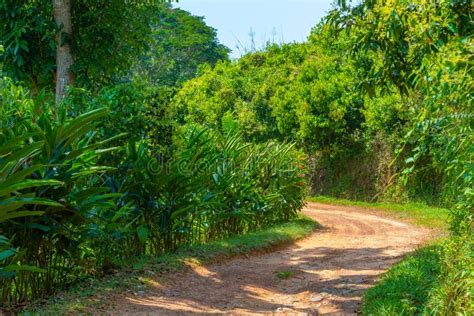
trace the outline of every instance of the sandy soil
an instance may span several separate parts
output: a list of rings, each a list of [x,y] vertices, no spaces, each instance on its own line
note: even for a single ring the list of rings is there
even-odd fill
[[[323,227],[307,238],[278,251],[206,266],[196,267],[188,271],[171,275],[152,288],[139,293],[117,294],[107,304],[109,314],[175,315],[204,314],[219,314],[223,313],[235,315],[273,314],[284,315],[350,315],[358,312],[363,292],[375,283],[379,276],[391,266],[429,238],[431,231],[396,221],[352,207],[333,206],[311,203],[305,208],[304,213],[318,221]],[[286,279],[279,279],[276,274],[283,271],[292,271],[292,276]]]

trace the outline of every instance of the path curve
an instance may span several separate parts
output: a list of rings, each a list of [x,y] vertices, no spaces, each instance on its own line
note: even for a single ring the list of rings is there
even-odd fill
[[[193,268],[189,271],[173,274],[152,289],[141,293],[120,294],[111,299],[109,313],[159,315],[217,314],[224,313],[237,315],[274,314],[302,315],[337,314],[345,315],[356,314],[359,308],[363,292],[375,283],[380,275],[405,255],[427,240],[431,235],[430,230],[417,227],[386,218],[354,207],[333,206],[314,203],[309,203],[303,212],[318,221],[323,227],[310,236],[276,252],[244,258],[238,258],[226,262]],[[294,276],[283,280],[276,277],[276,272],[292,271]]]

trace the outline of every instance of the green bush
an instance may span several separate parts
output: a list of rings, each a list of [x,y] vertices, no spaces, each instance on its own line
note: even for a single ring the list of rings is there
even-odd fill
[[[154,156],[145,143],[130,143],[127,149],[127,159],[117,173],[110,174],[106,182],[111,185],[112,191],[124,192],[119,204],[127,206],[127,210],[120,214],[111,214],[112,218],[119,224],[107,227],[116,231],[103,231],[102,236],[115,236],[117,249],[107,248],[111,252],[107,255],[120,259],[117,255],[136,256],[173,250],[180,246],[199,243],[257,230],[272,224],[292,219],[302,207],[305,195],[305,175],[304,156],[289,145],[282,145],[271,143],[256,145],[243,142],[240,136],[230,134],[222,135],[203,129],[187,128],[176,141],[176,149],[169,160]]]
[[[76,88],[69,90],[68,98],[61,105],[70,117],[74,117],[83,112],[106,107],[109,111],[109,116],[102,118],[96,130],[100,139],[107,139],[127,133],[127,137],[116,138],[112,144],[124,148],[129,140],[136,142],[146,141],[152,150],[161,153],[168,153],[171,149],[173,127],[175,123],[167,106],[171,97],[175,93],[173,88],[155,86],[135,81],[130,83],[125,83],[103,88],[96,94],[84,89]],[[115,156],[107,155],[107,160],[112,161],[116,164],[120,163],[122,153],[114,152]]]
[[[107,140],[95,142],[93,132],[101,118],[107,117],[108,109],[99,109],[82,114],[72,119],[68,118],[65,112],[57,109],[53,110],[45,103],[40,110],[35,103],[21,99],[15,103],[1,102],[3,113],[15,112],[14,119],[8,127],[3,127],[0,134],[1,144],[0,150],[2,159],[7,164],[2,166],[2,211],[6,213],[0,224],[1,233],[9,237],[12,246],[19,249],[15,254],[6,258],[7,272],[13,272],[0,281],[2,292],[2,302],[16,302],[47,295],[55,291],[57,287],[66,284],[84,271],[81,262],[84,258],[85,236],[87,225],[93,221],[94,214],[115,206],[110,200],[118,195],[109,194],[108,188],[104,187],[100,175],[110,169],[96,164],[101,154],[114,149],[107,147]],[[13,117],[8,114],[3,119]]]

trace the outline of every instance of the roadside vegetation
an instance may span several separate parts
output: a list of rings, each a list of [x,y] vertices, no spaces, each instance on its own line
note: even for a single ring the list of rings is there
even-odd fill
[[[430,246],[421,248],[390,269],[381,279],[376,286],[368,290],[364,297],[364,301],[361,312],[365,315],[434,315],[442,314],[443,309],[447,307],[452,310],[463,311],[467,315],[473,310],[471,295],[465,290],[474,288],[472,276],[468,275],[474,268],[472,261],[472,250],[469,245],[470,240],[458,241],[456,245],[452,239],[443,239]],[[451,255],[456,251],[456,256]]]
[[[467,311],[471,309],[470,298],[462,296],[462,289],[473,288],[474,284],[473,279],[467,275],[468,271],[473,271],[472,251],[469,247],[469,240],[465,240],[459,245],[454,244],[454,240],[446,237],[449,229],[448,220],[451,213],[448,209],[433,207],[419,203],[413,203],[399,204],[391,202],[374,202],[354,201],[323,196],[308,198],[309,201],[333,205],[354,206],[378,213],[382,213],[405,222],[432,229],[436,235],[434,243],[420,248],[385,273],[374,287],[368,290],[364,297],[361,313],[365,315],[425,315],[440,314],[441,302],[454,309]],[[451,280],[443,280],[447,276],[453,275],[457,273],[462,273],[458,277],[462,282],[452,287],[443,287],[443,283],[448,285]],[[455,258],[451,255],[453,251],[457,252]],[[446,291],[454,289],[451,293]]]
[[[427,205],[423,203],[408,202],[403,204],[391,202],[374,202],[356,201],[325,196],[309,197],[308,201],[332,205],[355,206],[384,213],[397,219],[417,225],[446,232],[449,226],[448,224],[450,213],[449,209]]]
[[[290,145],[269,143],[253,144],[245,143],[236,132],[220,134],[204,129],[190,127],[182,132],[170,157],[164,163],[149,153],[150,145],[145,141],[129,141],[105,126],[109,112],[107,108],[99,108],[69,119],[65,109],[56,107],[56,113],[44,106],[41,115],[33,117],[32,111],[33,101],[25,99],[23,104],[13,103],[10,108],[4,105],[4,110],[19,113],[13,128],[8,130],[2,148],[4,165],[1,191],[2,215],[1,220],[9,224],[2,227],[2,233],[10,237],[1,258],[6,264],[2,270],[3,300],[13,302],[41,298],[81,277],[94,273],[105,273],[131,258],[173,251],[182,246],[197,244],[259,230],[271,225],[296,218],[298,210],[303,206],[305,197],[304,156]],[[117,135],[109,138],[105,131]],[[16,251],[10,244],[22,250]]]
[[[57,42],[56,32],[69,32],[66,28],[56,31],[57,9],[50,3],[5,3],[0,6],[1,21],[0,25],[3,62],[0,83],[0,207],[0,297],[3,308],[21,307],[26,302],[46,298],[86,277],[106,275],[140,258],[160,256],[185,247],[254,232],[297,218],[306,194],[306,155],[292,144],[270,142],[252,143],[245,140],[230,121],[220,131],[194,125],[177,126],[167,111],[166,100],[183,81],[195,75],[200,65],[227,59],[228,49],[218,43],[215,30],[204,24],[202,19],[163,4],[104,5],[102,9],[87,3],[60,2],[53,2],[73,15],[73,41]],[[63,80],[71,85],[64,91],[50,85],[55,74],[47,68],[66,48],[75,50],[76,63]],[[115,20],[113,36],[121,36],[122,47],[105,35],[110,32],[108,20]],[[98,42],[107,46],[92,49]],[[169,57],[161,59],[163,49]],[[144,73],[154,73],[153,79]]]
[[[433,307],[434,293],[440,290],[440,285],[439,280],[441,273],[441,261],[440,254],[442,247],[438,244],[417,250],[414,254],[410,255],[392,268],[385,274],[375,287],[368,290],[364,298],[364,303],[362,307],[362,314],[367,315],[429,315],[434,312]]]
[[[154,258],[189,247],[262,231],[277,224],[296,220],[308,193],[352,200],[377,202],[373,207],[413,218],[413,223],[449,229],[449,237],[432,251],[421,252],[386,275],[384,288],[375,288],[368,296],[377,298],[392,285],[403,291],[402,283],[391,283],[412,267],[421,288],[407,288],[402,313],[415,314],[428,310],[441,315],[472,314],[474,177],[473,34],[472,3],[466,0],[369,1],[335,1],[334,9],[312,30],[306,43],[272,45],[231,62],[228,49],[218,42],[215,30],[205,24],[203,19],[160,2],[140,1],[57,1],[0,1],[0,300],[2,308],[22,307],[35,300],[47,298],[81,280],[107,275],[142,257]],[[391,314],[394,300],[387,297],[386,312]],[[419,267],[421,261],[434,268],[432,272]],[[367,313],[379,305],[365,305]]]
[[[183,247],[172,253],[168,253],[155,257],[144,257],[131,262],[126,262],[127,266],[115,271],[113,275],[105,276],[101,278],[92,277],[81,280],[78,284],[46,301],[39,301],[25,311],[23,315],[34,314],[81,313],[88,312],[90,307],[95,311],[105,307],[103,303],[105,298],[118,292],[132,291],[134,293],[141,293],[150,286],[155,286],[160,283],[160,277],[165,276],[170,273],[177,272],[192,266],[208,264],[238,256],[249,256],[257,253],[268,252],[289,244],[308,235],[313,232],[319,227],[318,223],[304,216],[300,216],[289,222],[272,226],[261,231],[214,241],[205,244]],[[293,272],[283,271],[275,275],[279,278],[290,278]]]

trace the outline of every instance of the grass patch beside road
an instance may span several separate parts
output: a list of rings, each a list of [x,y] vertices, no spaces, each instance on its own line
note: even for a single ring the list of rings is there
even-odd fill
[[[378,202],[374,203],[358,201],[354,201],[324,196],[314,197],[308,198],[308,201],[326,204],[346,206],[355,206],[380,211],[404,221],[421,226],[443,230],[447,228],[448,219],[450,214],[449,210],[445,208],[434,207],[419,203],[414,203],[400,204],[384,202]]]

